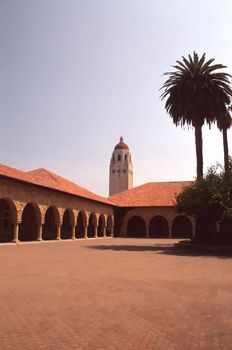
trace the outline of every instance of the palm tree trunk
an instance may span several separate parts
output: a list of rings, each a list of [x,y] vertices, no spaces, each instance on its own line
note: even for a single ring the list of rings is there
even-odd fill
[[[228,177],[229,171],[229,159],[228,144],[227,133],[227,129],[225,128],[224,127],[222,131],[223,135],[223,139],[224,155],[224,162],[225,176]]]
[[[197,169],[197,180],[199,180],[203,178],[203,158],[202,147],[203,149],[202,142],[202,126],[195,126],[195,141],[196,151]]]

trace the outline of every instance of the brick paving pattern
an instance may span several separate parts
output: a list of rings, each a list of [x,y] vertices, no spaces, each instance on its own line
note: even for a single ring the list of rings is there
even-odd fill
[[[232,257],[211,255],[182,250],[172,247],[173,240],[129,239],[108,239],[50,242],[13,245],[0,245],[0,350],[20,349],[25,350],[145,350],[153,349],[162,350],[198,349],[223,350],[232,349]]]

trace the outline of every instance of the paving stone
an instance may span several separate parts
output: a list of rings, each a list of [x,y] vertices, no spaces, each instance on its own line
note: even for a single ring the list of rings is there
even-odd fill
[[[116,238],[112,239],[48,242],[34,244],[0,245],[0,328],[1,350],[21,349],[26,350],[96,350],[161,350],[198,349],[231,350],[232,336],[232,257],[192,252],[173,247],[174,240],[129,239]]]

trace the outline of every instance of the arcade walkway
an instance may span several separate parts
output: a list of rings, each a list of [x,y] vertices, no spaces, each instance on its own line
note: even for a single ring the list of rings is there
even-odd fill
[[[220,349],[227,350],[231,349],[232,339],[232,257],[199,255],[172,247],[173,240],[104,238],[106,239],[95,239],[57,242],[25,243],[18,245],[0,245],[0,329],[1,349],[6,350],[20,349],[27,350],[151,350],[207,349],[216,350]]]

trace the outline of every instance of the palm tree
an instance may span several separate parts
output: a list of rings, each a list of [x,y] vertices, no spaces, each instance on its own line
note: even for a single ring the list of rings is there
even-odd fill
[[[228,148],[227,129],[229,129],[231,127],[232,123],[232,119],[230,114],[230,110],[232,110],[232,106],[231,106],[226,110],[228,111],[224,114],[223,119],[221,119],[217,121],[217,125],[218,129],[222,132],[223,138],[224,157],[224,162],[225,176],[228,177],[229,175],[229,153]]]
[[[209,126],[218,120],[222,119],[226,112],[229,103],[232,96],[232,92],[229,81],[230,75],[226,73],[216,71],[227,67],[220,64],[211,65],[214,59],[206,61],[204,53],[200,59],[198,54],[194,52],[192,56],[190,54],[187,59],[183,56],[181,61],[176,61],[177,65],[173,66],[175,71],[164,73],[170,76],[162,87],[164,91],[161,96],[161,99],[167,98],[165,105],[166,110],[172,118],[175,125],[189,125],[195,127],[195,138],[197,165],[197,180],[201,179],[203,175],[202,137],[202,127],[205,121]]]

